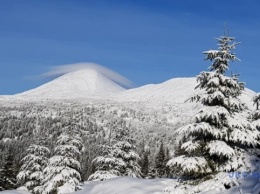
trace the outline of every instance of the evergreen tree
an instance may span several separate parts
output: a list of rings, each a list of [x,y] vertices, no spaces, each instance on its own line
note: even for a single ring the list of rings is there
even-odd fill
[[[259,93],[253,97],[253,102],[255,106],[256,104],[256,110],[259,110],[260,100],[260,93]]]
[[[140,159],[139,155],[137,154],[135,150],[136,148],[134,145],[134,141],[126,138],[127,139],[118,142],[111,148],[113,148],[112,152],[113,156],[119,159],[125,163],[125,168],[120,169],[122,170],[121,172],[123,176],[139,177],[141,177],[141,169],[138,163],[138,162]]]
[[[153,164],[152,166],[150,162],[150,164],[148,168],[148,176],[146,176],[150,179],[153,179],[158,177],[156,170]]]
[[[3,165],[1,169],[0,167],[0,190],[11,190],[16,188],[16,170],[14,165],[14,161],[13,157],[11,153],[7,153],[7,154],[4,160],[4,164]]]
[[[101,181],[120,176],[123,176],[121,172],[125,169],[125,163],[120,159],[113,156],[113,148],[110,146],[103,146],[103,151],[102,156],[99,156],[97,157],[93,160],[94,172],[88,179],[89,180],[99,180]]]
[[[260,112],[259,108],[260,100],[260,93],[259,93],[253,97],[253,102],[255,106],[256,104],[256,110],[253,112],[252,117],[252,119],[251,117],[253,123],[256,128],[260,131]]]
[[[179,140],[177,145],[175,145],[174,153],[174,157],[181,156],[181,155],[185,155],[186,154],[185,149],[182,148],[182,144],[187,141],[186,137],[185,136],[180,140]]]
[[[3,191],[4,189],[3,184],[4,186],[4,175],[3,170],[4,169],[0,168],[0,191]]]
[[[60,135],[57,140],[55,149],[54,150],[54,156],[49,159],[47,167],[43,171],[44,175],[42,191],[43,194],[50,194],[63,193],[64,191],[69,192],[73,192],[79,189],[79,183],[81,179],[80,173],[81,167],[79,162],[80,158],[80,151],[82,147],[82,141],[79,135],[69,131],[70,132],[65,132]]]
[[[135,151],[134,140],[131,138],[129,138],[129,128],[116,128],[115,138],[113,140],[114,144],[111,146],[106,146],[105,152],[103,152],[103,156],[100,156],[94,159],[93,162],[96,170],[94,174],[89,177],[89,180],[104,180],[115,177],[122,176],[141,177],[141,169],[138,163],[140,159],[139,155]]]
[[[165,151],[164,167],[165,169],[165,177],[170,177],[170,169],[168,165],[167,167],[167,163],[170,159],[170,152],[168,146]]]
[[[244,88],[243,83],[240,83],[237,76],[228,77],[225,74],[229,67],[229,62],[237,59],[236,55],[231,52],[238,43],[234,42],[234,37],[222,36],[218,38],[219,50],[211,50],[204,52],[206,59],[212,61],[212,64],[209,68],[211,72],[201,72],[197,79],[199,83],[197,88],[205,90],[204,94],[195,96],[190,100],[202,103],[203,107],[195,116],[194,123],[180,128],[175,132],[178,134],[183,134],[190,140],[183,143],[181,147],[186,153],[170,160],[167,164],[172,167],[182,169],[181,174],[186,175],[192,178],[198,178],[213,172],[237,170],[240,166],[237,157],[244,148],[253,147],[259,144],[257,140],[259,133],[252,124],[245,119],[241,114],[246,108],[244,104],[240,102],[239,97]]]
[[[142,158],[141,165],[141,170],[143,177],[147,177],[149,172],[149,152],[147,151],[145,151]]]
[[[27,150],[27,154],[22,160],[23,164],[18,175],[17,174],[17,178],[19,185],[25,186],[30,192],[35,193],[41,193],[39,190],[39,186],[41,185],[41,181],[43,178],[43,170],[46,166],[47,165],[48,157],[50,153],[49,149],[41,145],[31,144]]]
[[[183,147],[182,149],[182,144],[187,141],[186,137],[185,136],[180,140],[179,140],[177,144],[174,147],[174,157],[183,156],[181,155],[186,155],[187,153]],[[166,163],[167,169],[168,167],[169,174],[170,176],[170,174],[178,177],[179,176],[184,173],[182,169],[177,167],[171,168],[171,166]],[[169,161],[168,159],[167,163]]]
[[[165,153],[164,146],[163,142],[161,142],[160,147],[155,159],[155,168],[157,172],[158,177],[163,177],[165,173],[165,167],[166,169],[165,160]]]

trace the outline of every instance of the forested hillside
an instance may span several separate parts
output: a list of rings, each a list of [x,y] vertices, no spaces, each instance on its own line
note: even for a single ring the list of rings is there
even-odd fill
[[[52,102],[44,101],[42,102],[14,102],[1,105],[0,118],[0,157],[1,155],[0,164],[3,164],[6,155],[11,155],[14,159],[14,167],[17,172],[21,165],[21,160],[26,154],[26,150],[31,144],[36,143],[39,136],[43,138],[46,146],[53,152],[54,145],[57,138],[65,128],[70,128],[80,130],[83,140],[84,147],[85,147],[81,163],[83,179],[86,180],[92,171],[92,160],[101,153],[102,149],[101,145],[108,144],[118,128],[129,128],[131,136],[136,140],[137,151],[141,156],[145,151],[149,151],[150,166],[155,166],[154,159],[162,142],[165,148],[169,149],[172,155],[176,137],[173,134],[174,130],[185,123],[189,121],[189,113],[184,110],[184,107],[180,106],[172,105],[168,103],[157,105],[151,105],[143,103],[120,103],[110,102],[111,103],[98,102],[100,103],[67,101],[63,102]]]

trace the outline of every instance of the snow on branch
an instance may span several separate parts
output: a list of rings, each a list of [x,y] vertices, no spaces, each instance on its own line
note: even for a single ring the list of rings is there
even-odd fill
[[[225,108],[220,106],[207,106],[209,107],[205,107],[198,112],[195,117],[196,121],[199,122],[204,121],[208,121],[209,123],[213,123],[217,125],[223,125],[224,118],[225,118],[230,115],[229,111]]]
[[[206,135],[210,134],[214,137],[219,137],[221,135],[219,131],[212,127],[209,123],[203,122],[200,123],[190,124],[176,130],[176,133],[179,134],[198,134],[198,133]]]
[[[185,149],[185,151],[189,152],[189,153],[195,150],[199,147],[199,142],[188,141],[188,142],[182,144],[181,148],[184,149]]]
[[[183,171],[188,173],[193,172],[207,173],[211,172],[211,169],[210,169],[206,160],[204,157],[188,157],[184,155],[183,155],[176,157],[168,161],[167,166],[180,166]]]
[[[230,139],[231,141],[243,144],[244,145],[257,147],[255,146],[259,145],[259,143],[256,139],[255,137],[259,136],[259,132],[255,131],[250,132],[250,131],[243,130],[243,131],[240,129],[236,128],[235,127],[230,135]]]
[[[256,129],[254,125],[246,120],[245,120],[243,116],[238,114],[236,114],[231,117],[228,117],[228,127],[233,129],[230,135],[230,136],[229,140],[249,146],[256,146],[260,143],[257,141],[257,137],[259,137],[260,135],[259,131]]]
[[[209,154],[212,155],[225,156],[229,158],[230,158],[235,154],[234,150],[223,141],[215,140],[210,142],[209,142],[207,146],[205,146],[207,147],[205,148],[209,150]]]
[[[88,178],[89,181],[103,181],[108,179],[115,178],[121,175],[120,174],[118,171],[114,170],[107,171],[103,170],[99,170],[97,171]]]

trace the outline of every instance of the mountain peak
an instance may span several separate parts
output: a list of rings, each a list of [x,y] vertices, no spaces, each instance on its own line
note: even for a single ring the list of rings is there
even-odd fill
[[[105,76],[105,75],[94,69],[89,68],[85,69],[79,70],[65,74],[43,85],[36,88],[16,95],[18,97],[30,98],[53,99],[65,98],[66,99],[86,97],[101,97],[110,94],[126,90],[120,86]]]

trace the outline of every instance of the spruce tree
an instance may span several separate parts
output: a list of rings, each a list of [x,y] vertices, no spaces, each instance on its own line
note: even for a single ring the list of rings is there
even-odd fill
[[[54,150],[54,156],[49,159],[48,162],[47,167],[43,170],[44,178],[42,182],[43,185],[42,190],[42,194],[50,194],[63,193],[65,189],[67,192],[73,192],[79,189],[79,183],[81,180],[80,172],[81,168],[79,160],[80,160],[80,151],[82,147],[82,141],[79,135],[74,133],[73,131],[69,131],[61,134],[58,138],[56,142],[56,146]]]
[[[170,169],[168,165],[167,167],[167,163],[170,159],[170,152],[168,146],[165,151],[165,155],[164,164],[165,172],[164,176],[166,177],[170,177]]]
[[[148,168],[148,176],[146,176],[150,179],[153,179],[158,177],[157,174],[156,170],[154,166],[153,164],[152,166],[151,162]]]
[[[260,100],[260,93],[256,94],[253,98],[253,102],[255,106],[256,104],[256,110],[259,110]]]
[[[4,175],[3,170],[4,169],[0,168],[0,191],[3,191],[4,189],[3,185],[4,183]]]
[[[125,164],[121,159],[114,157],[113,153],[112,149],[113,150],[112,146],[102,146],[103,148],[102,156],[99,156],[95,158],[92,162],[94,167],[94,173],[87,179],[90,180],[99,180],[101,181],[120,176],[124,176],[123,175],[121,172],[125,169]]]
[[[141,170],[143,177],[147,177],[149,172],[149,152],[147,151],[145,151],[142,158],[141,165]]]
[[[260,93],[259,93],[253,97],[253,102],[255,106],[256,104],[256,109],[257,110],[253,111],[252,115],[252,119],[251,117],[253,123],[256,128],[260,131],[260,112],[259,108],[260,100]]]
[[[183,156],[181,155],[186,155],[187,153],[183,147],[182,149],[182,144],[187,141],[186,137],[184,136],[185,137],[181,137],[183,138],[179,140],[177,144],[175,144],[174,149],[174,157]],[[167,169],[168,167],[169,175],[171,176],[178,177],[183,174],[183,170],[182,169],[175,166],[174,168],[170,168],[172,167],[166,163]],[[167,163],[169,161],[168,159]]]
[[[110,145],[106,146],[105,152],[103,152],[103,156],[100,156],[94,159],[93,162],[96,170],[94,174],[89,177],[89,180],[105,180],[111,178],[117,177],[118,176],[122,176],[141,177],[141,168],[138,163],[140,159],[139,155],[136,153],[134,143],[135,141],[131,138],[129,138],[130,133],[128,127],[120,128],[120,127],[115,130],[115,136],[112,141],[113,145],[111,147]]]
[[[185,155],[186,154],[185,149],[182,148],[182,144],[187,141],[186,137],[184,136],[181,140],[180,139],[176,145],[175,144],[174,151],[174,157],[181,156],[181,155]]]
[[[216,50],[211,50],[203,52],[206,56],[206,60],[212,61],[209,72],[201,72],[197,79],[199,83],[196,88],[204,90],[203,94],[194,96],[191,100],[201,103],[204,107],[194,116],[194,123],[177,129],[176,133],[187,136],[188,141],[183,143],[181,147],[186,153],[170,160],[167,164],[174,168],[181,168],[181,175],[186,175],[191,178],[199,178],[207,174],[222,171],[230,171],[238,169],[241,165],[237,158],[244,149],[257,146],[259,133],[251,123],[246,120],[241,114],[246,108],[244,104],[238,99],[244,88],[244,84],[238,81],[238,76],[228,77],[226,74],[231,61],[239,60],[232,51],[238,43],[234,42],[235,38],[224,35],[217,38],[219,48]]]
[[[165,173],[165,167],[166,169],[165,160],[165,153],[164,146],[163,142],[161,142],[158,153],[157,154],[155,160],[155,167],[158,177],[163,177]]]
[[[19,185],[24,186],[31,192],[34,193],[42,193],[39,189],[41,185],[41,181],[43,178],[43,169],[46,167],[48,159],[50,152],[48,148],[40,145],[33,144],[32,143],[27,150],[27,155],[22,159],[23,165],[21,166],[19,174],[18,173],[17,178]]]
[[[16,188],[16,170],[14,164],[14,159],[12,153],[8,152],[4,160],[4,164],[3,165],[1,169],[0,167],[0,189],[3,190],[11,190]]]

